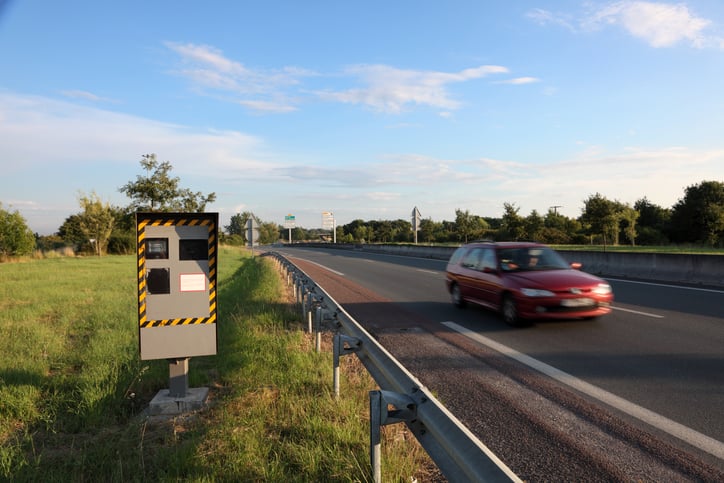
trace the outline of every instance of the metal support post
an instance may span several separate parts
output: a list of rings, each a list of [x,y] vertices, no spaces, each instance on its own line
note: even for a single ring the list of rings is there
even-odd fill
[[[417,416],[417,407],[415,402],[409,395],[381,390],[369,391],[370,403],[370,461],[372,470],[373,480],[376,483],[381,483],[381,426],[385,425],[414,420]],[[388,410],[389,405],[393,406],[396,409]]]
[[[309,309],[307,312],[308,332],[310,335],[313,331],[313,317],[311,303]]]
[[[321,305],[317,305],[315,312],[315,330],[316,334],[315,341],[315,348],[317,353],[321,353],[321,338],[323,310]]]
[[[176,398],[185,398],[188,392],[188,376],[189,358],[181,358],[177,359],[169,359],[169,396]]]
[[[314,308],[314,300],[313,289],[307,292],[307,301],[305,310],[305,314],[307,319],[308,331],[311,334],[313,330],[312,320],[313,314],[312,312]]]
[[[339,375],[340,357],[343,355],[347,355],[356,352],[361,347],[361,340],[341,334],[337,334],[334,336],[333,347],[333,385],[335,398],[339,398],[340,382]],[[346,347],[344,343],[348,344]]]
[[[301,313],[301,320],[302,322],[306,319],[307,305],[308,296],[309,292],[306,286],[302,286],[300,291]]]

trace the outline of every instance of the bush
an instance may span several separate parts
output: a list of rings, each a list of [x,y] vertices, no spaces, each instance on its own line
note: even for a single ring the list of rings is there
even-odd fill
[[[235,234],[231,234],[233,235],[224,236],[222,240],[221,240],[224,245],[235,246],[243,246],[245,243],[245,239],[241,235]]]
[[[0,257],[24,256],[32,254],[35,247],[35,236],[28,227],[25,219],[21,216],[17,210],[12,213],[3,209],[0,203]]]
[[[113,233],[109,239],[108,244],[107,253],[110,254],[125,255],[134,253],[136,249],[136,242],[135,235],[131,233]]]

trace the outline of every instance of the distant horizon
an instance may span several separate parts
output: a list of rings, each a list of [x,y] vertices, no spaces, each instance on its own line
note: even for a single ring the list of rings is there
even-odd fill
[[[301,228],[307,230],[325,230],[322,226],[323,213],[332,213],[336,226],[344,226],[357,220],[361,220],[365,222],[382,221],[391,221],[402,220],[411,222],[412,218],[412,210],[419,207],[413,205],[407,217],[383,218],[355,218],[345,222],[339,222],[333,212],[325,211],[320,211],[319,216],[319,226],[310,226],[300,225],[296,220],[296,215],[289,213],[283,215],[281,221],[268,220],[258,216],[257,214],[249,210],[243,210],[239,212],[223,214],[213,209],[208,209],[204,212],[211,213],[219,213],[219,229],[222,230],[229,225],[233,216],[248,212],[252,213],[260,223],[274,223],[281,226],[285,226],[285,216],[295,216],[295,228]],[[620,201],[609,198],[602,193],[592,193],[585,197],[581,204],[580,213],[576,216],[569,216],[556,210],[559,215],[565,216],[567,218],[577,220],[581,215],[585,206],[584,201],[590,197],[598,194],[611,201]],[[686,187],[684,189],[681,196],[675,203],[670,206],[662,206],[652,202],[646,195],[637,198],[633,203],[628,203],[632,208],[636,202],[645,198],[652,204],[671,211],[678,201],[684,199]],[[463,208],[458,208],[463,211],[469,211],[471,215],[492,219],[502,219],[505,207],[501,206],[501,213],[496,216],[478,214],[469,209]],[[421,214],[421,220],[432,219],[433,222],[454,222],[456,218],[454,211],[452,218],[435,219]],[[36,234],[40,236],[48,236],[56,234],[62,223],[52,233],[41,233],[29,227]],[[545,217],[554,208],[563,208],[560,206],[552,206],[544,212],[538,211],[538,213],[541,217]],[[533,209],[529,212],[525,213],[519,210],[518,214],[524,218],[532,214]],[[2,208],[8,211],[15,212],[14,208],[2,205]],[[724,180],[702,180],[694,185],[709,181],[724,182]],[[82,213],[80,206],[77,211],[67,216]],[[128,206],[115,205],[111,205],[115,208],[125,208]],[[506,201],[505,203],[510,203],[519,208],[515,202],[510,202]],[[180,188],[185,188],[182,179]],[[202,193],[207,196],[210,193]],[[139,210],[140,213],[145,210]]]

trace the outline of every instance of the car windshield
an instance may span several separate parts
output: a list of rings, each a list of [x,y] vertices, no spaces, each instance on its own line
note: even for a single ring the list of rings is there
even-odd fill
[[[547,247],[540,247],[529,247],[503,248],[498,250],[499,263],[502,270],[508,272],[569,269],[570,265],[555,251]]]

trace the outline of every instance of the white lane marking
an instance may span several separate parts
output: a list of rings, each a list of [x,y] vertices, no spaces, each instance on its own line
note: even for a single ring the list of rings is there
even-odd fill
[[[450,321],[441,323],[442,324],[472,339],[528,366],[560,382],[603,402],[683,441],[721,459],[724,459],[724,443],[696,431],[611,393],[542,362]]]
[[[724,290],[693,287],[681,285],[666,284],[641,281],[634,281],[630,280],[605,277],[607,281],[608,280],[618,282],[634,284],[646,285],[679,289],[714,293],[718,293],[720,294],[724,293]]]
[[[294,257],[300,259],[317,266],[323,269],[333,273],[340,276],[344,276],[344,273],[334,270],[321,264],[307,259],[296,257]]]
[[[664,318],[664,316],[662,315],[655,314],[639,311],[624,308],[616,306],[615,306],[610,307],[614,310],[617,310],[634,314],[646,316],[654,318]]]
[[[422,269],[416,269],[416,271],[429,274],[435,275],[439,275],[441,273],[439,272],[430,270]]]

